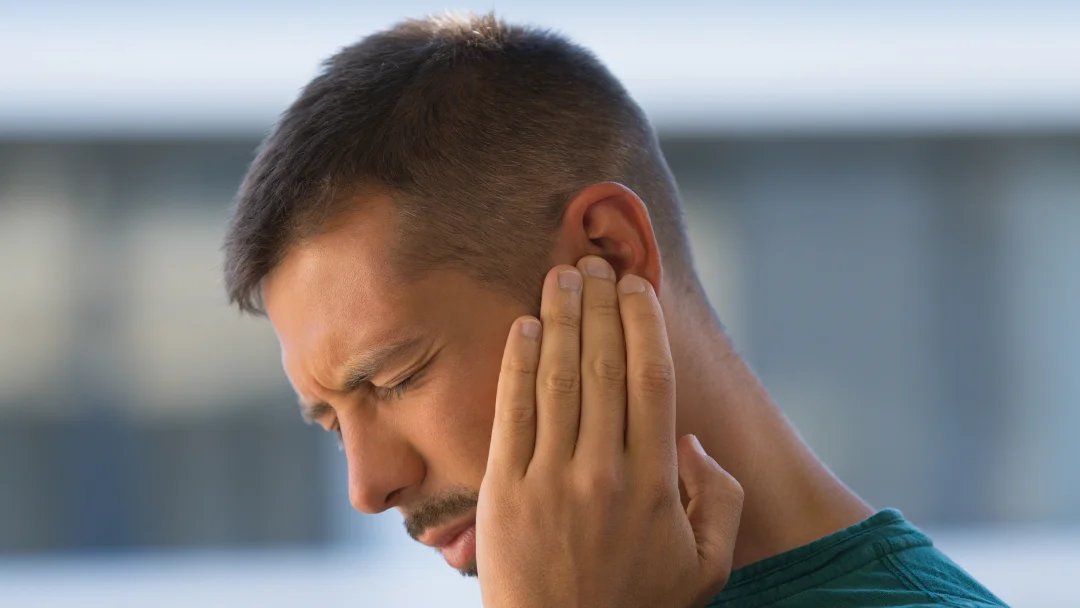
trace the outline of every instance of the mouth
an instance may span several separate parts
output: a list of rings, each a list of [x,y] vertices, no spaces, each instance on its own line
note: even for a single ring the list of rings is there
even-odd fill
[[[448,525],[427,530],[417,539],[423,544],[437,549],[443,556],[448,565],[459,570],[466,570],[475,558],[476,547],[475,512],[463,519]]]

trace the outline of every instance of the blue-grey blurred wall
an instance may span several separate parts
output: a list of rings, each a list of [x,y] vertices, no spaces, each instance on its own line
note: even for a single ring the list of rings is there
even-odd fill
[[[697,263],[721,316],[764,381],[819,454],[852,486],[875,505],[900,507],[920,524],[1075,520],[1080,512],[1080,485],[1074,482],[1080,447],[1071,437],[1080,419],[1080,316],[1080,136],[1013,136],[671,137],[663,145],[684,193]],[[226,307],[219,281],[219,247],[228,205],[257,141],[253,139],[12,141],[0,143],[0,257],[4,262],[0,306],[0,549],[7,551],[138,546],[213,546],[332,541],[341,517],[345,482],[327,438],[300,423],[268,323],[242,317]]]

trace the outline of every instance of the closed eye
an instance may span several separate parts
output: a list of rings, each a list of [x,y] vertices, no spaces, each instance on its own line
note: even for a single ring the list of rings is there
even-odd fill
[[[399,398],[406,392],[419,373],[419,370],[391,387],[385,387],[375,386],[374,388],[376,393],[381,400],[389,400]]]
[[[371,390],[378,399],[382,401],[388,401],[400,398],[404,395],[407,390],[412,387],[415,383],[434,363],[437,359],[441,349],[434,352],[426,362],[408,376],[394,385],[387,387],[372,385]]]

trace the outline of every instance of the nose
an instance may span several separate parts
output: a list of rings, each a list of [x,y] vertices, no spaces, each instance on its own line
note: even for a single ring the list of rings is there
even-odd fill
[[[419,455],[404,438],[385,428],[358,428],[354,425],[342,424],[342,439],[348,465],[349,498],[354,509],[365,514],[377,514],[392,508],[401,501],[402,494],[410,488],[419,486],[424,477],[424,465]]]

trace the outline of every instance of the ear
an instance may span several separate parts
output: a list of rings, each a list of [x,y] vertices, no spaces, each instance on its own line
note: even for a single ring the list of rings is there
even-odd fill
[[[648,280],[659,295],[661,288],[663,275],[659,249],[647,208],[641,199],[629,188],[614,182],[604,182],[591,185],[578,192],[566,206],[560,231],[556,263],[575,265],[582,256],[591,255],[602,257],[611,264],[619,278],[627,274],[635,274]]]

